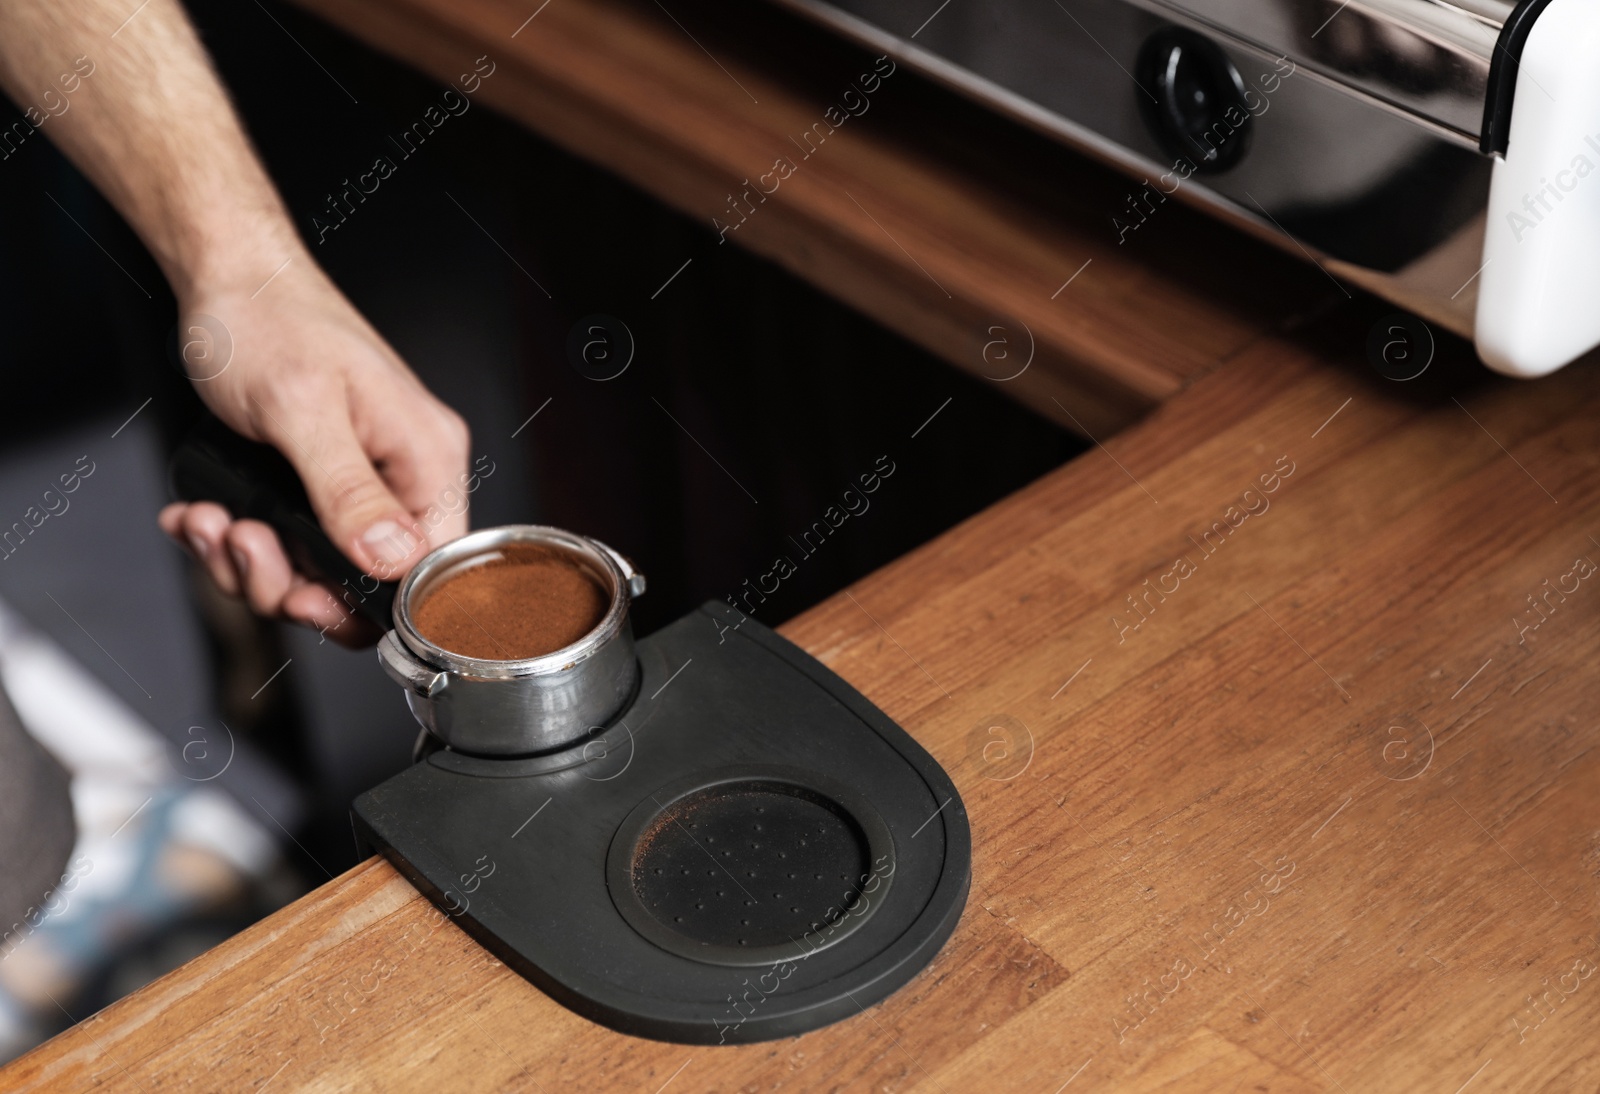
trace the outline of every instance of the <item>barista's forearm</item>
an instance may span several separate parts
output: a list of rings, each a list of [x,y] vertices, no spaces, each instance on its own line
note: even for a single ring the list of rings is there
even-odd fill
[[[171,0],[105,0],[5,0],[0,5],[0,84],[40,133],[55,142],[101,190],[141,236],[181,300],[203,285],[212,290],[257,286],[301,245],[179,3]]]

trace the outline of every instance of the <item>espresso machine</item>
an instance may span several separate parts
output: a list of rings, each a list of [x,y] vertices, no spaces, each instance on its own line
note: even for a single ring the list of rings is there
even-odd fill
[[[1153,210],[1167,200],[1188,202],[1468,339],[1491,368],[1519,377],[1549,374],[1600,343],[1600,93],[1600,6],[1585,0],[1006,0],[777,0],[852,39],[1128,174],[1129,199],[1106,213],[1108,241],[1135,239]]]

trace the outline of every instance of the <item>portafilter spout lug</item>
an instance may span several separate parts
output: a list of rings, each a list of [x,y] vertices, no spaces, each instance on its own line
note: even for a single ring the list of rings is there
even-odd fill
[[[382,668],[393,680],[417,695],[426,698],[433,698],[448,685],[449,677],[448,673],[432,668],[410,653],[399,640],[395,632],[391,630],[385,633],[378,643],[377,651]]]
[[[630,560],[609,546],[597,540],[591,540],[594,544],[610,556],[617,565],[623,576],[630,600],[638,598],[646,593],[647,585],[646,576],[635,568]]]

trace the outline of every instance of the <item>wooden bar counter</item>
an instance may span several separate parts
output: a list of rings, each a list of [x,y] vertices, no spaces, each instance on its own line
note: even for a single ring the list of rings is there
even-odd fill
[[[0,1087],[14,1089],[624,1090],[649,1091],[890,1090],[1593,1090],[1599,1081],[1600,760],[1593,713],[1600,703],[1600,544],[1600,372],[1588,361],[1537,384],[1487,383],[1458,351],[1418,383],[1455,370],[1481,388],[1424,393],[1374,378],[1362,357],[1366,323],[1339,319],[1289,340],[1266,340],[1117,437],[782,628],[910,730],[953,775],[970,812],[974,841],[973,893],[954,938],[923,974],[880,1006],[801,1038],[743,1047],[691,1047],[632,1039],[577,1018],[490,958],[383,863],[372,860],[0,1071]],[[889,453],[908,477],[938,421]]]

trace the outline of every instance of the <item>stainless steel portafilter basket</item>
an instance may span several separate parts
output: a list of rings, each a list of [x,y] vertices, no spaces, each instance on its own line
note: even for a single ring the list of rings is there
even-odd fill
[[[629,616],[631,600],[644,592],[645,580],[623,556],[596,540],[549,526],[511,525],[472,532],[427,554],[397,585],[360,571],[322,531],[293,466],[271,447],[242,438],[213,417],[202,418],[175,454],[170,469],[174,496],[189,501],[209,501],[223,505],[234,517],[261,520],[274,529],[301,569],[326,581],[355,614],[387,630],[378,647],[381,665],[404,689],[415,718],[440,742],[459,751],[492,756],[523,755],[556,749],[608,724],[631,700],[639,677]],[[465,657],[435,645],[416,631],[413,613],[439,582],[512,546],[525,544],[545,547],[569,558],[609,593],[609,605],[598,625],[566,648],[525,660],[487,660]]]
[[[408,705],[421,725],[442,743],[457,751],[494,756],[529,754],[560,748],[606,725],[633,697],[639,674],[630,619],[631,599],[644,593],[645,579],[625,558],[599,541],[546,525],[510,525],[476,531],[430,552],[401,580],[392,610],[393,627],[377,644],[381,667],[404,688]],[[584,570],[609,596],[609,606],[598,624],[575,643],[545,655],[519,660],[490,660],[460,656],[429,641],[414,627],[414,612],[438,585],[469,567],[492,560],[507,547],[532,544],[559,552]]]

